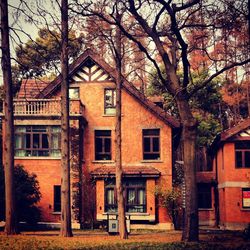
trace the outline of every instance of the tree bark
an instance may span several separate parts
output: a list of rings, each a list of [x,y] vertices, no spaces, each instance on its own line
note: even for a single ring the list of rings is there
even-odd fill
[[[121,32],[119,28],[117,28],[116,33],[116,45],[115,52],[116,50],[115,56],[117,76],[116,81],[116,124],[115,135],[116,145],[115,150],[116,172],[116,185],[117,195],[118,211],[119,229],[120,239],[127,239],[128,237],[126,226],[125,205],[123,191],[123,179],[122,158],[121,147],[122,143],[121,136],[121,94],[122,79],[121,50]],[[121,15],[117,14],[117,19],[121,22]]]
[[[14,173],[14,150],[13,146],[14,140],[14,129],[13,106],[12,78],[11,71],[10,51],[9,38],[8,8],[8,4],[7,0],[1,0],[1,36],[2,62],[1,60],[2,67],[4,86],[4,121],[5,137],[3,141],[4,166],[5,172],[5,196],[6,214],[6,218],[5,233],[8,235],[13,235],[18,233],[17,227],[17,223],[15,213]]]
[[[61,74],[62,78],[61,89],[61,147],[61,207],[61,225],[60,236],[68,237],[72,237],[71,220],[71,211],[70,188],[70,159],[69,136],[69,102],[68,71],[69,73],[68,64],[68,0],[61,0],[61,30],[62,41],[61,64]]]
[[[178,108],[182,123],[183,152],[184,168],[185,195],[184,199],[185,199],[184,224],[184,228],[182,234],[182,241],[199,241],[198,226],[198,215],[197,194],[196,171],[195,153],[196,149],[197,123],[192,114],[189,106],[187,101],[183,98],[177,97],[176,101],[177,101]]]

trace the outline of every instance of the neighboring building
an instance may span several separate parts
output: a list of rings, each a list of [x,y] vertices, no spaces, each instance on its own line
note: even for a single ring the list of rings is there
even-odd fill
[[[226,229],[244,229],[250,221],[250,118],[247,118],[236,126],[230,129],[224,131],[218,135],[211,146],[211,149],[213,157],[213,164],[211,169],[197,173],[198,183],[199,212],[201,225],[216,225]]]
[[[70,87],[69,91],[70,103],[71,149],[71,172],[73,220],[77,225],[106,220],[108,213],[115,213],[117,210],[115,186],[115,115],[116,106],[115,81],[116,71],[90,50],[86,50],[70,67]],[[132,227],[172,228],[172,224],[165,209],[157,203],[154,192],[157,184],[170,189],[172,188],[173,141],[174,135],[178,132],[180,124],[177,120],[169,115],[139,92],[134,86],[124,81],[122,91],[122,162],[125,178],[124,183],[126,210],[126,214],[130,216]],[[60,195],[61,169],[60,142],[61,138],[60,129],[60,87],[61,79],[59,75],[55,80],[49,83],[31,80],[23,81],[18,97],[14,102],[15,142],[15,164],[22,164],[28,171],[36,174],[39,182],[42,195],[42,201],[38,204],[42,211],[42,221],[46,223],[56,223],[60,221],[61,202]]]

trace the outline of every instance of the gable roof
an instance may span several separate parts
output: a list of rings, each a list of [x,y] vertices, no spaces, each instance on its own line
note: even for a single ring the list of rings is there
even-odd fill
[[[236,136],[238,136],[244,139],[244,137],[248,139],[249,141],[250,137],[250,117],[249,117],[239,123],[235,126],[226,130],[225,130],[218,134],[212,143],[210,147],[210,151],[213,152],[224,142],[232,140],[239,137]]]
[[[150,101],[138,90],[134,86],[124,79],[122,87],[131,95],[135,98],[148,110],[173,128],[179,128],[180,124],[178,120],[174,117],[168,114],[162,109],[154,104],[154,103]],[[84,65],[92,61],[106,72],[110,76],[109,80],[115,81],[116,77],[116,70],[108,64],[98,55],[88,48],[84,53],[79,56],[69,67],[69,76],[72,80],[73,75],[83,68]],[[42,98],[51,97],[55,91],[56,91],[60,88],[61,80],[61,73],[59,76],[44,88],[44,90],[37,95],[38,98]]]
[[[27,98],[33,99],[31,98],[36,98],[37,94],[38,96],[50,82],[49,81],[45,81],[36,79],[23,79],[21,83],[21,85],[20,89],[18,93],[18,98],[22,98],[21,99],[25,98],[29,99]]]

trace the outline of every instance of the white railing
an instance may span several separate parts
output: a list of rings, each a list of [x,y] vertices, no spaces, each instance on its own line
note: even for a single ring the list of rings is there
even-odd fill
[[[61,115],[61,100],[59,99],[24,99],[26,100],[19,99],[15,99],[13,103],[14,116],[15,115]],[[80,101],[81,100],[72,100],[74,101],[70,101],[70,114],[83,114],[83,108],[84,108]]]

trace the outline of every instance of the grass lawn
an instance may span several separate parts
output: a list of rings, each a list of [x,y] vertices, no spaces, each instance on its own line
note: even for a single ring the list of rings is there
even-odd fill
[[[109,236],[106,232],[96,231],[78,231],[74,231],[74,238],[65,238],[57,236],[59,231],[33,232],[25,232],[16,236],[10,236],[8,237],[3,234],[0,234],[0,250],[15,250],[19,249],[26,250],[51,249],[106,249],[104,250],[121,249],[168,249],[174,250],[183,249],[212,249],[216,250],[225,249],[234,249],[245,250],[250,249],[250,242],[245,242],[239,234],[233,234],[232,232],[214,233],[204,232],[200,234],[200,243],[186,243],[180,242],[181,236],[181,232],[171,231],[166,232],[143,231],[133,231],[129,236],[129,240],[120,240],[118,236]]]

